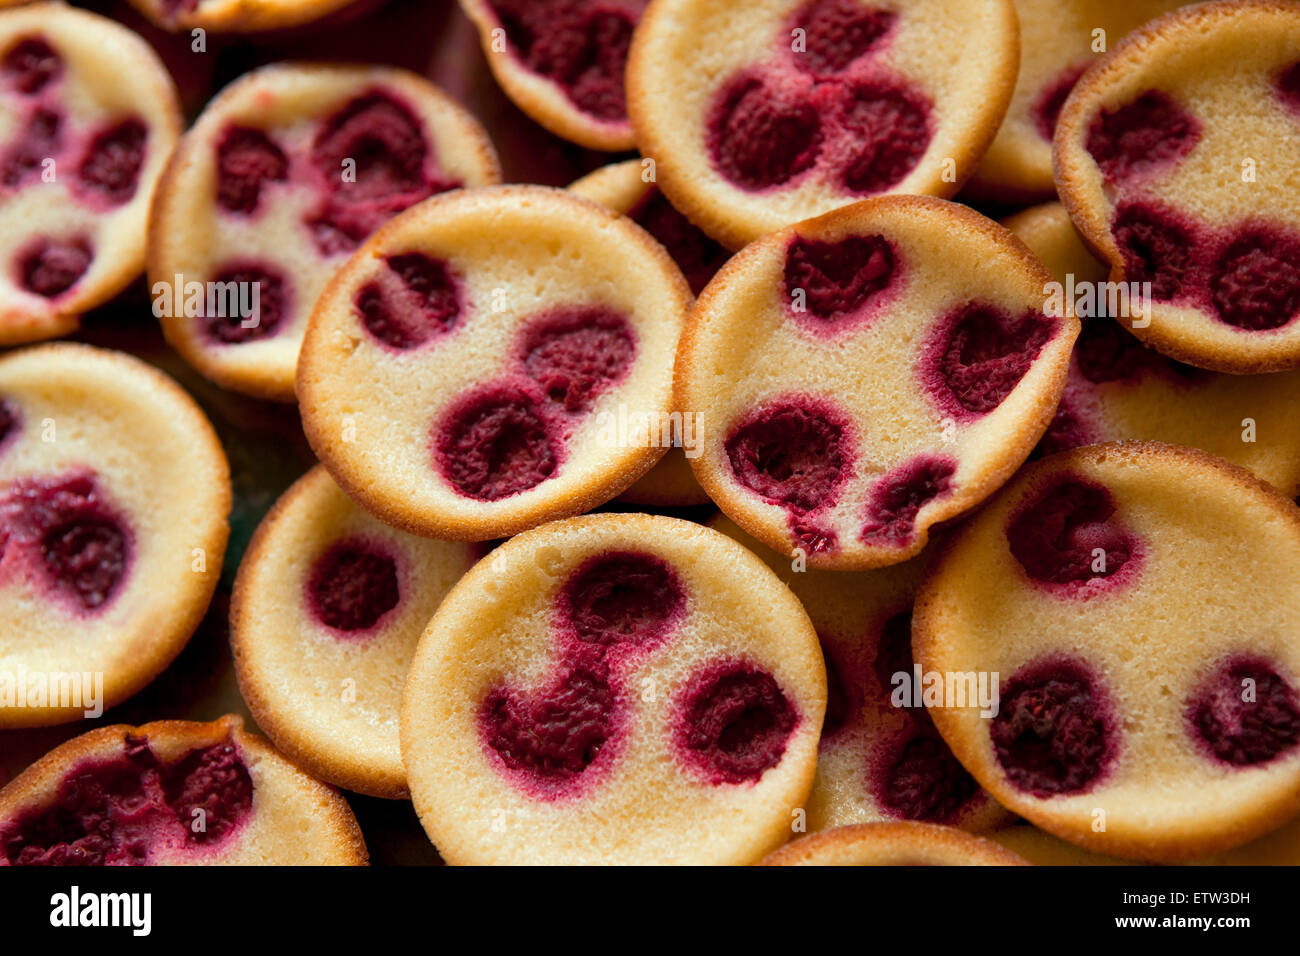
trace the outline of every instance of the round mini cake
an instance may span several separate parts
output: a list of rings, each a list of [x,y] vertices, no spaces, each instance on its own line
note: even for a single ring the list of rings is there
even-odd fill
[[[923,685],[916,685],[911,650],[911,609],[924,558],[869,572],[826,572],[806,569],[760,544],[723,515],[708,525],[738,541],[764,560],[800,599],[818,634],[827,670],[827,709],[822,728],[816,779],[807,804],[807,830],[811,832],[857,823],[911,819],[982,830],[1012,822],[1012,816],[995,804],[958,762],[935,729],[923,702]]]
[[[913,647],[922,670],[1000,674],[1000,707],[991,720],[970,708],[933,709],[934,722],[964,767],[1004,806],[1063,839],[1101,853],[1154,861],[1188,860],[1245,843],[1294,816],[1300,792],[1300,509],[1247,471],[1198,451],[1149,441],[1094,445],[1052,456],[1027,469],[954,537],[922,585],[914,616]]]
[[[413,73],[384,67],[278,64],[247,73],[212,100],[182,140],[161,181],[150,225],[149,272],[157,314],[170,343],[202,374],[225,387],[268,399],[292,401],[298,354],[307,320],[323,287],[367,236],[394,214],[437,192],[501,181],[495,151],[478,122],[440,90]]]
[[[155,25],[173,33],[209,30],[215,33],[246,33],[285,29],[304,25],[335,15],[346,16],[352,7],[363,8],[368,0],[129,0],[131,6]]]
[[[138,726],[114,725],[97,729],[58,746],[0,790],[0,865],[37,866],[176,865],[365,865],[368,857],[360,829],[347,803],[337,792],[302,772],[258,737],[246,732],[239,717],[227,716],[209,723],[168,720]]]
[[[385,522],[418,534],[456,540],[487,540],[508,536],[548,520],[587,511],[626,490],[659,460],[671,438],[672,364],[691,292],[661,246],[631,220],[560,190],[534,186],[507,186],[460,191],[422,202],[381,228],[341,270],[318,301],[306,334],[296,381],[305,431],[316,453],[345,491]]]
[[[327,782],[375,796],[397,798],[407,797],[405,772],[401,762],[398,728],[401,689],[417,642],[448,589],[479,557],[480,547],[411,536],[382,524],[350,501],[320,466],[294,484],[265,518],[249,546],[237,577],[231,609],[231,641],[241,691],[259,725],[292,760]]]
[[[1043,314],[1043,290],[1051,275],[1008,231],[963,206],[927,197],[881,197],[773,233],[734,256],[700,297],[683,336],[676,372],[677,408],[707,416],[702,453],[690,462],[704,490],[740,527],[783,555],[802,549],[810,565],[842,571],[896,564],[921,552],[935,523],[950,520],[980,503],[1013,474],[1042,435],[1060,398],[1078,321]]]
[[[1201,4],[1178,10],[1134,32],[1084,75],[1062,109],[1053,149],[1060,195],[1085,240],[1111,268],[1111,281],[1147,285],[1153,302],[1149,314],[1128,321],[1133,333],[1164,354],[1199,367],[1230,373],[1270,372],[1300,367],[1300,203],[1293,159],[1300,148],[1300,5],[1267,0]]]
[[[817,761],[817,741],[826,703],[825,673],[814,630],[795,597],[756,556],[718,532],[674,518],[605,514],[551,523],[511,539],[471,570],[445,599],[420,642],[404,689],[401,724],[402,754],[419,818],[444,859],[455,864],[742,864],[754,862],[786,840],[806,804]]]
[[[145,261],[145,223],[155,184],[180,133],[182,120],[175,86],[159,58],[144,40],[109,19],[50,1],[0,13],[0,264],[0,346],[61,336],[75,330],[81,313],[112,298],[140,273]]]
[[[204,614],[220,575],[228,533],[231,492],[227,461],[213,429],[191,398],[164,374],[125,354],[61,343],[31,348],[0,357],[0,621],[0,676],[0,728],[39,726],[70,721],[125,700],[159,674],[187,642]]]
[[[522,111],[553,134],[594,150],[627,151],[636,145],[628,117],[624,78],[631,39],[649,0],[460,0],[461,8],[477,27],[488,65],[503,90]]]
[[[1061,204],[1054,203],[1028,209],[1003,222],[1047,265],[1061,285],[1061,303],[1080,317],[1081,326],[1061,404],[1037,451],[1045,455],[1077,446],[1121,439],[1157,440],[1199,448],[1241,465],[1292,498],[1300,493],[1300,431],[1293,426],[1300,417],[1300,371],[1244,376],[1209,372],[1168,359],[1145,345],[1107,314],[1122,301],[1107,302],[1106,269],[1086,249]]]
[[[1074,84],[1087,68],[1128,32],[1180,5],[1177,0],[1014,0],[1020,27],[1020,68],[1012,101],[998,133],[964,192],[967,197],[1009,203],[1023,203],[1055,198],[1052,162],[1052,139],[1059,113]]]
[[[635,36],[628,68],[628,107],[641,153],[655,160],[659,184],[675,206],[716,239],[736,249],[766,233],[865,197],[886,193],[952,196],[971,175],[996,132],[1012,96],[1019,58],[1016,16],[1011,0],[962,0],[959,15],[950,0],[913,0],[904,4],[880,4],[858,0],[654,0]]]
[[[650,176],[650,167],[645,160],[630,160],[601,168],[570,185],[570,191],[629,217],[644,228],[663,245],[682,271],[695,295],[701,291],[730,256],[730,252],[697,228],[671,205]],[[695,480],[686,455],[686,447],[694,452],[699,435],[683,421],[678,442],[649,473],[619,497],[622,502],[650,507],[684,507],[711,503]]]
[[[994,842],[951,827],[915,822],[870,823],[845,826],[799,838],[762,860],[761,865],[872,866],[1011,866],[1028,865],[1027,861]]]

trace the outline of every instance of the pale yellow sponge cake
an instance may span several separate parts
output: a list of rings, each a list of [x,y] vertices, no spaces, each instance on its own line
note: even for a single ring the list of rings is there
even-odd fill
[[[305,774],[258,737],[245,731],[239,717],[227,716],[209,723],[168,720],[138,726],[104,726],[68,741],[47,754],[0,790],[0,865],[41,866],[228,865],[318,866],[366,865],[368,856],[359,826],[348,804],[336,791]]]
[[[228,534],[231,488],[227,462],[214,430],[192,399],[167,376],[131,356],[80,345],[58,344],[34,347],[0,356],[0,621],[0,728],[40,726],[95,716],[138,691],[164,669],[186,644],[205,612],[220,576]]]
[[[971,707],[934,709],[931,717],[959,760],[998,802],[1056,836],[1098,853],[1158,862],[1196,859],[1246,843],[1294,817],[1300,788],[1300,508],[1246,471],[1200,451],[1151,442],[1119,442],[1085,447],[1047,458],[1026,470],[951,539],[922,584],[914,618],[913,651],[924,671],[999,675],[1000,705],[992,718]]]
[[[260,728],[294,761],[325,781],[373,796],[401,798],[408,796],[397,733],[401,690],[417,642],[444,595],[481,554],[478,546],[412,536],[388,527],[357,507],[319,465],[287,490],[256,532],[238,572],[231,609],[231,642],[241,690]]]
[[[1074,310],[1082,323],[1061,404],[1036,452],[1047,454],[1082,445],[1121,439],[1157,440],[1199,448],[1243,466],[1290,497],[1300,494],[1300,431],[1294,424],[1300,417],[1300,371],[1253,375],[1234,375],[1204,371],[1163,356],[1131,334],[1123,323],[1110,318],[1105,268],[1087,250],[1060,203],[1050,203],[1019,212],[1003,222],[1054,272],[1063,306]]]
[[[1028,866],[1027,861],[992,841],[955,828],[916,822],[855,824],[808,835],[792,842],[764,859],[761,865],[846,866]]]
[[[785,842],[800,820],[813,781],[826,696],[825,672],[814,629],[798,601],[761,560],[726,536],[699,525],[667,517],[605,514],[553,522],[513,538],[474,567],[448,594],[421,640],[404,690],[401,726],[402,752],[416,811],[439,853],[452,864],[748,864]]]
[[[327,18],[345,18],[352,12],[376,5],[369,0],[128,0],[133,8],[159,28],[174,33],[193,33],[196,29],[217,33],[251,33],[288,30],[308,25]]]
[[[109,19],[57,2],[44,2],[0,12],[0,346],[58,337],[76,329],[80,314],[113,298],[138,276],[145,264],[145,225],[154,188],[181,131],[182,119],[175,85],[156,53],[142,38]]]
[[[307,438],[340,486],[380,519],[417,534],[456,540],[488,540],[516,533],[550,519],[584,512],[617,496],[649,470],[664,454],[673,433],[672,368],[691,292],[663,248],[631,220],[563,191],[532,185],[457,191],[427,200],[399,215],[367,241],[326,288],[308,324],[296,384]]]
[[[935,729],[923,702],[923,687],[915,681],[911,649],[911,611],[926,556],[890,567],[867,572],[831,572],[812,570],[763,546],[723,515],[709,522],[709,526],[739,541],[766,562],[800,599],[818,634],[827,670],[827,708],[821,734],[816,782],[807,804],[806,829],[811,832],[858,823],[908,819],[946,824],[977,831],[1008,824],[1015,818],[992,801],[958,762]]]
[[[432,195],[454,189],[496,184],[501,178],[496,154],[482,126],[449,96],[416,74],[388,67],[281,63],[246,73],[211,100],[181,140],[160,182],[150,221],[148,269],[155,311],[172,346],[203,375],[225,387],[270,400],[292,401],[298,354],[307,320],[325,284],[374,229],[400,211]]]
[[[860,571],[901,562],[922,552],[933,525],[956,518],[985,500],[1023,463],[1051,420],[1064,386],[1078,320],[1044,313],[1044,288],[1051,273],[1008,231],[965,207],[934,198],[893,196],[868,200],[770,234],[733,257],[700,296],[690,316],[676,364],[676,405],[683,415],[703,416],[704,448],[691,463],[703,488],[730,518],[760,541],[783,554],[805,553],[810,567]]]
[[[1300,368],[1300,170],[1294,159],[1300,144],[1300,5],[1272,0],[1233,0],[1185,7],[1132,32],[1082,77],[1062,109],[1054,140],[1054,165],[1060,196],[1086,242],[1110,266],[1110,279],[1150,293],[1151,307],[1121,317],[1136,336],[1172,358],[1209,370],[1241,374]]]
[[[952,196],[975,171],[1011,101],[1019,57],[1017,21],[1011,0],[661,0],[653,0],[634,37],[627,75],[628,108],[640,153],[655,161],[659,184],[674,205],[713,237],[735,249],[772,231],[866,197],[888,193]]]

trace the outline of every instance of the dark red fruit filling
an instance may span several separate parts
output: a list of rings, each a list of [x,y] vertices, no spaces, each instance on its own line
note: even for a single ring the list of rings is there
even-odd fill
[[[1085,791],[1103,772],[1114,753],[1105,708],[1091,678],[1083,668],[1069,662],[1027,668],[1014,675],[1000,696],[999,712],[993,719],[989,734],[998,760],[1012,785],[1040,797]]]
[[[878,638],[876,653],[873,663],[873,670],[882,691],[887,697],[895,688],[898,674],[906,675],[909,682],[913,679],[914,664],[911,641],[912,613],[910,609],[890,616],[884,623]],[[919,700],[913,706],[920,706]]]
[[[1151,282],[1151,295],[1157,301],[1169,301],[1181,293],[1191,257],[1192,237],[1188,229],[1168,214],[1154,207],[1144,205],[1126,204],[1117,210],[1112,232],[1124,262],[1126,282]]]
[[[28,544],[40,558],[40,564],[54,587],[71,598],[84,610],[98,609],[113,597],[124,578],[131,551],[128,533],[120,520],[106,504],[91,475],[78,475],[62,479],[25,479],[12,485],[0,511],[0,527],[15,539]]]
[[[698,295],[730,256],[730,252],[696,227],[672,205],[657,187],[651,187],[627,215],[646,230],[665,247],[669,254],[682,271],[694,294]]]
[[[838,547],[838,535],[831,529],[810,520],[798,513],[792,513],[789,517],[789,525],[791,533],[798,546],[808,554],[820,554],[834,552]]]
[[[727,178],[744,189],[759,190],[782,184],[815,165],[821,146],[821,119],[811,103],[790,100],[758,78],[742,76],[724,88],[713,109],[709,124],[709,145],[715,166]]]
[[[1239,659],[1223,667],[1201,687],[1188,705],[1187,716],[1194,731],[1220,760],[1236,766],[1256,765],[1268,762],[1293,749],[1300,741],[1300,707],[1295,689],[1267,662],[1257,659]]]
[[[647,554],[628,552],[603,554],[590,560],[574,574],[565,588],[561,600],[561,610],[580,639],[594,645],[636,644],[643,645],[662,636],[668,625],[680,612],[684,602],[684,594],[675,574],[664,562]]]
[[[896,185],[914,169],[928,147],[932,136],[929,103],[918,94],[893,87],[876,84],[862,84],[855,88],[846,104],[843,121],[850,139],[851,153],[842,173],[844,184],[849,191],[864,195],[882,192]]]
[[[958,413],[980,415],[995,409],[1020,382],[1044,346],[1055,334],[1058,322],[1040,312],[1028,311],[1017,318],[997,307],[970,302],[941,320],[941,329],[923,362],[933,390],[947,408]]]
[[[480,500],[497,500],[532,488],[553,475],[558,463],[559,453],[551,427],[539,412],[537,401],[523,391],[506,387],[488,387],[472,395],[454,410],[440,429],[438,447],[441,468],[448,481],[464,495]]]
[[[151,851],[161,841],[195,847],[219,843],[244,820],[252,808],[254,783],[233,742],[222,743],[191,752],[172,764],[159,762],[144,739],[128,736],[122,757],[85,763],[62,778],[52,804],[23,814],[0,829],[0,853],[13,865],[62,866],[136,865],[148,863]]]
[[[62,58],[48,43],[37,37],[29,37],[20,40],[11,47],[0,63],[0,69],[6,86],[24,95],[34,95],[62,74],[63,64]]]
[[[579,109],[603,120],[614,121],[626,118],[624,74],[631,39],[640,11],[613,4],[583,3],[572,0],[491,0],[491,6],[501,23],[515,54],[527,68],[556,83]]]
[[[636,353],[635,335],[626,318],[615,310],[596,306],[577,306],[554,309],[532,319],[522,334],[521,352],[524,368],[529,377],[538,383],[549,400],[570,413],[586,411],[598,395],[623,378],[631,366]]]
[[[27,119],[18,135],[9,145],[0,164],[0,180],[6,186],[13,187],[40,176],[45,161],[54,157],[62,147],[62,115],[44,108],[33,111]]]
[[[1060,113],[1070,93],[1087,66],[1083,64],[1070,67],[1039,94],[1031,111],[1035,125],[1041,135],[1048,141],[1052,141]]]
[[[1067,584],[1111,577],[1121,570],[1134,555],[1135,547],[1129,535],[1111,519],[1116,509],[1110,493],[1103,487],[1078,476],[1066,474],[1056,476],[1051,486],[1012,518],[1006,531],[1011,552],[1032,579],[1053,584]],[[1104,570],[1093,571],[1096,550],[1105,551]]]
[[[897,17],[890,11],[869,9],[852,0],[813,0],[801,9],[795,20],[795,26],[804,30],[805,52],[793,54],[795,63],[802,69],[820,76],[839,73],[874,47],[891,29]]]
[[[385,614],[397,606],[400,594],[397,566],[391,557],[362,542],[346,541],[331,548],[318,559],[308,579],[307,588],[307,603],[317,618],[328,627],[343,631],[361,631],[373,628]]]
[[[236,264],[219,271],[211,279],[214,288],[228,288],[236,290],[234,297],[222,296],[223,304],[213,311],[229,314],[206,314],[206,304],[203,319],[207,333],[216,341],[227,344],[239,344],[267,338],[274,335],[288,311],[286,283],[279,275],[261,266],[249,264]],[[251,312],[248,318],[228,306],[231,301],[238,301]],[[254,286],[257,290],[256,310],[252,308]],[[246,321],[254,324],[244,327]]]
[[[19,280],[22,287],[37,295],[52,299],[70,290],[87,270],[93,257],[89,241],[82,237],[69,240],[38,240],[19,256],[18,263]]]
[[[373,92],[355,98],[325,123],[313,143],[311,158],[326,185],[328,198],[323,209],[309,224],[320,250],[328,255],[349,251],[390,217],[434,193],[457,187],[460,183],[430,178],[425,169],[429,148],[420,121],[409,108],[384,92]],[[355,181],[344,178],[345,160],[355,164]]]
[[[231,126],[224,133],[217,147],[217,203],[227,211],[250,214],[258,208],[263,183],[287,180],[288,162],[284,153],[264,131],[248,127]]]
[[[139,119],[129,119],[97,133],[89,144],[78,168],[77,175],[82,188],[101,197],[111,204],[117,205],[127,202],[136,192],[140,171],[144,161],[148,130]]]
[[[1250,229],[1234,239],[1220,259],[1210,280],[1211,299],[1220,318],[1232,326],[1251,331],[1276,329],[1293,321],[1300,310],[1300,240],[1259,229]]]
[[[1116,110],[1102,110],[1089,126],[1085,147],[1097,162],[1106,178],[1111,181],[1118,181],[1142,174],[1179,159],[1191,150],[1199,138],[1199,123],[1168,96],[1160,91],[1150,91]]]
[[[867,518],[862,534],[863,541],[879,544],[902,545],[913,537],[916,517],[920,509],[929,502],[950,492],[952,475],[956,472],[956,462],[950,459],[923,456],[904,463],[880,478],[873,487],[867,509]]]
[[[1284,70],[1279,78],[1277,87],[1279,95],[1285,104],[1294,110],[1300,111],[1300,61]]]
[[[367,283],[357,294],[355,305],[367,330],[379,340],[392,348],[404,350],[420,346],[435,336],[454,328],[462,312],[460,285],[448,263],[415,252],[391,257],[386,264],[401,285],[396,287],[380,282]]]
[[[807,312],[819,319],[830,322],[838,320],[858,310],[872,297],[890,284],[895,269],[895,258],[891,245],[881,236],[856,236],[836,242],[827,242],[796,236],[787,247],[784,277],[787,297],[793,302],[796,290],[803,290]]]
[[[480,712],[480,729],[486,743],[511,770],[522,772],[544,784],[564,783],[583,773],[595,762],[614,732],[614,712],[617,696],[609,680],[608,665],[598,657],[571,665],[542,691],[528,696],[504,686],[489,692]]]
[[[850,723],[855,715],[857,706],[853,690],[845,680],[835,657],[827,643],[824,639],[821,643],[827,678],[827,702],[822,731],[822,740],[828,740]]]
[[[760,412],[732,433],[725,445],[729,462],[738,482],[769,500],[802,511],[813,511],[832,501],[847,465],[847,451],[842,426],[832,421],[814,407],[796,404],[785,404]]]
[[[951,820],[976,794],[978,787],[973,777],[966,771],[934,728],[927,717],[901,748],[887,773],[882,798],[884,805],[905,819],[943,823]]]
[[[711,668],[693,678],[687,693],[679,743],[692,762],[708,773],[711,783],[740,783],[757,781],[765,771],[779,763],[798,720],[795,710],[771,674],[753,665],[729,661]]]

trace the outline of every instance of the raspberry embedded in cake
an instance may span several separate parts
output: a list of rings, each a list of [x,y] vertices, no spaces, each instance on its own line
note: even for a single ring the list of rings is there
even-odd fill
[[[872,490],[867,511],[867,520],[862,531],[863,540],[901,545],[910,541],[914,535],[916,518],[920,510],[933,500],[951,492],[957,464],[953,460],[936,457],[920,457],[906,462],[878,479]]]
[[[13,44],[0,62],[0,69],[5,85],[26,96],[33,96],[39,93],[49,84],[58,80],[64,69],[64,59],[40,35],[32,35],[21,39]]]
[[[930,396],[943,411],[961,420],[968,420],[995,410],[1016,387],[1044,348],[1058,333],[1058,322],[1039,311],[1027,311],[1016,317],[1002,309],[983,303],[971,302],[940,318],[936,333],[927,345],[919,368]]]
[[[1065,588],[1074,596],[1094,595],[1097,587],[1130,580],[1140,562],[1141,547],[1115,516],[1116,505],[1111,494],[1105,487],[1079,476],[1059,473],[1036,497],[1024,503],[1008,525],[1006,533],[1010,550],[1026,574],[1035,581]]]
[[[541,410],[539,400],[526,390],[502,385],[484,387],[468,395],[453,407],[435,434],[438,464],[447,480],[461,494],[483,501],[493,501],[515,495],[532,488],[552,477],[562,460],[556,427]]]
[[[709,122],[708,140],[713,162],[721,173],[742,189],[757,191],[787,183],[817,163],[822,146],[821,120],[814,105],[799,97],[798,89],[774,88],[757,76],[741,76],[720,91]]]
[[[291,311],[290,284],[275,268],[251,261],[235,261],[224,265],[215,272],[211,280],[215,288],[235,289],[236,301],[248,305],[248,315],[219,306],[209,314],[205,305],[201,319],[207,336],[215,343],[234,345],[267,339],[282,331],[284,318]]]
[[[1123,181],[1144,177],[1178,161],[1189,153],[1200,138],[1200,122],[1163,91],[1152,90],[1117,108],[1101,110],[1090,124],[1086,143],[1088,152],[1094,157],[1106,178],[1111,181]]]
[[[1039,93],[1032,110],[1034,125],[1043,139],[1050,143],[1053,137],[1062,108],[1070,93],[1086,69],[1088,64],[1069,67]]]
[[[670,623],[680,615],[685,600],[681,585],[672,569],[659,559],[643,553],[619,552],[599,555],[590,560],[573,574],[562,593],[560,604],[562,616],[582,642],[604,646],[619,645],[645,646],[662,640]]]
[[[90,241],[83,236],[70,239],[35,239],[18,255],[17,268],[21,288],[45,299],[54,300],[68,293],[89,270],[93,257]]]
[[[94,134],[76,170],[78,187],[89,202],[109,208],[120,206],[131,199],[137,188],[141,169],[145,159],[149,131],[140,119],[132,117]]]
[[[1218,316],[1231,326],[1250,331],[1274,330],[1293,322],[1300,313],[1300,240],[1294,235],[1283,235],[1273,230],[1249,228],[1234,237],[1220,258],[1210,281],[1211,298]]]
[[[980,791],[976,782],[959,762],[928,720],[920,720],[895,753],[888,769],[883,776],[883,786],[880,798],[882,805],[899,818],[937,823],[953,823]]]
[[[649,186],[640,200],[623,212],[632,220],[643,227],[663,245],[685,276],[694,294],[698,295],[730,256],[730,252],[695,226],[670,203],[657,186]],[[640,164],[634,162],[635,167],[640,170]]]
[[[264,130],[232,123],[221,136],[216,145],[217,180],[216,185],[216,201],[219,206],[231,213],[251,215],[258,211],[263,188],[268,184],[287,181],[288,160],[284,152]]]
[[[743,661],[726,661],[710,664],[691,676],[680,700],[675,733],[678,756],[706,775],[712,785],[752,783],[781,760],[787,741],[799,722],[799,715],[771,673]]]
[[[1085,792],[1094,787],[1114,759],[1116,750],[1115,733],[1098,679],[1083,664],[1069,659],[1026,665],[1010,677],[1002,693],[999,711],[989,730],[999,765],[1013,785],[1038,797]]]
[[[727,458],[737,481],[765,499],[799,512],[815,511],[832,500],[850,462],[852,453],[845,426],[839,415],[817,402],[786,400],[762,410],[733,429],[725,443]]]
[[[587,412],[596,398],[626,376],[636,357],[636,337],[625,316],[612,308],[601,306],[562,306],[530,318],[520,334],[523,370],[543,391],[551,403],[567,413]]]
[[[613,754],[607,747],[616,732],[618,695],[611,685],[607,664],[599,657],[574,662],[535,693],[529,694],[504,686],[492,690],[484,700],[479,718],[483,740],[513,776],[542,800],[568,796],[579,786],[576,779],[584,776],[602,756]]]
[[[928,149],[933,136],[931,104],[919,92],[893,83],[873,82],[862,83],[851,89],[842,107],[843,138],[847,139],[848,160],[841,175],[844,188],[854,195],[875,195],[895,188],[915,170]]]
[[[6,541],[5,557],[9,560],[22,560],[37,572],[51,589],[82,613],[100,612],[119,591],[130,565],[133,537],[92,472],[68,475],[22,478],[9,485],[0,504],[0,521]]]
[[[784,276],[785,290],[793,303],[801,291],[806,301],[806,312],[829,326],[858,314],[868,303],[876,303],[880,294],[891,286],[896,269],[895,255],[889,243],[882,236],[854,236],[838,242],[824,242],[795,236],[787,251]]]
[[[401,586],[397,562],[384,548],[362,540],[345,540],[335,544],[317,559],[306,583],[306,602],[313,615],[322,623],[333,630],[349,634],[373,631],[398,604],[401,596]]]
[[[1190,730],[1216,759],[1234,767],[1257,766],[1280,758],[1293,751],[1300,742],[1300,701],[1295,686],[1278,673],[1276,665],[1260,657],[1240,655],[1224,664],[1197,688],[1187,706],[1186,714]]]
[[[795,28],[803,31],[804,49],[791,54],[796,65],[818,77],[840,73],[886,40],[897,19],[897,14],[889,10],[864,6],[850,0],[810,0],[795,14]]]
[[[1167,211],[1148,204],[1124,204],[1117,209],[1112,231],[1123,260],[1126,279],[1131,282],[1151,283],[1151,296],[1158,301],[1172,301],[1181,294],[1191,259],[1194,239],[1192,229]]]
[[[448,264],[416,252],[388,257],[388,271],[361,289],[355,298],[355,306],[367,331],[384,344],[399,351],[420,347],[432,339],[453,329],[467,308],[461,283]]]

